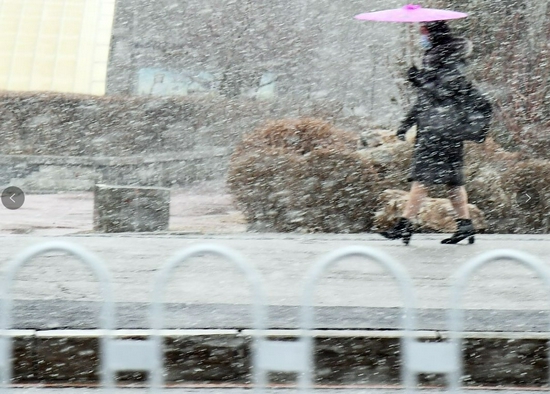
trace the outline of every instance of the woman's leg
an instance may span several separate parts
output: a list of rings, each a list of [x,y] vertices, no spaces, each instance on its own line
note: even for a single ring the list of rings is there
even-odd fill
[[[449,198],[458,218],[457,221],[457,231],[449,238],[442,240],[441,243],[446,244],[455,244],[467,238],[468,238],[469,243],[474,243],[475,239],[474,236],[476,232],[471,220],[468,207],[468,202],[467,193],[464,186],[450,186],[448,189]]]
[[[418,214],[422,205],[423,201],[427,195],[427,188],[422,184],[418,182],[413,182],[410,190],[409,197],[405,206],[402,216],[410,220],[414,219]]]
[[[389,239],[402,239],[405,244],[408,244],[412,236],[413,230],[412,220],[418,213],[424,198],[427,194],[427,189],[421,184],[417,182],[413,182],[408,199],[401,217],[392,229],[379,233],[383,236]]]
[[[468,199],[466,190],[464,186],[448,186],[448,195],[452,205],[459,219],[470,219],[470,216],[468,206]]]

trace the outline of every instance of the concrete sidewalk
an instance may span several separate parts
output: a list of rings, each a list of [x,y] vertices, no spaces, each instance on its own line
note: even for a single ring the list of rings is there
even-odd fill
[[[18,210],[8,210],[0,205],[0,234],[27,234],[41,236],[56,236],[92,232],[93,226],[93,213],[94,197],[92,192],[66,192],[53,194],[27,194],[24,205]],[[246,224],[242,214],[233,207],[231,195],[226,192],[226,188],[223,182],[218,180],[189,185],[186,189],[171,189],[170,213],[169,230],[174,231],[201,233],[241,233],[246,231]]]
[[[417,307],[424,310],[438,310],[448,308],[451,277],[467,261],[485,252],[497,249],[512,249],[527,252],[550,265],[550,235],[478,235],[475,245],[441,245],[438,241],[446,235],[415,235],[410,246],[405,246],[397,241],[388,241],[375,234],[355,235],[240,234],[224,235],[196,235],[167,233],[161,234],[82,235],[58,237],[0,236],[0,270],[18,253],[30,246],[43,242],[63,240],[82,246],[102,259],[112,275],[116,303],[144,305],[149,302],[156,273],[164,263],[178,251],[193,245],[208,243],[225,246],[237,252],[262,275],[268,305],[276,307],[294,307],[300,304],[306,274],[313,264],[329,253],[347,246],[368,246],[384,252],[402,264],[411,278],[416,295]],[[354,258],[342,262],[324,276],[319,285],[315,305],[326,308],[400,308],[403,304],[400,293],[394,280],[378,266],[363,259]],[[243,278],[229,263],[210,255],[196,258],[179,268],[166,288],[165,303],[172,304],[224,306],[250,304],[251,296]],[[501,261],[481,270],[473,279],[464,298],[464,308],[474,310],[519,311],[541,311],[548,307],[548,293],[533,273],[514,263]],[[100,298],[97,285],[86,268],[61,254],[56,253],[39,259],[21,272],[15,287],[15,297],[23,301],[96,303]],[[147,328],[146,322],[142,323],[130,328]],[[222,328],[223,324],[213,315],[213,321]],[[276,328],[293,328],[280,322]],[[194,328],[191,322],[182,322],[185,327]],[[234,328],[236,323],[228,323],[228,327]]]

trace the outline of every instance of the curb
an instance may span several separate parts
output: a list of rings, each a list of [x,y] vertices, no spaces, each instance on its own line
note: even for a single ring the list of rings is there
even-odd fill
[[[335,330],[317,330],[312,332],[315,339],[315,383],[327,385],[400,385],[400,341],[403,331]],[[12,330],[9,335],[13,338],[13,384],[39,383],[44,384],[99,384],[99,340],[104,330],[59,330],[47,331],[25,330]],[[161,330],[164,341],[165,380],[167,384],[185,383],[250,384],[251,346],[252,330]],[[467,386],[493,386],[498,385],[540,387],[548,382],[548,333],[469,332],[464,334],[463,348],[465,377],[463,382]],[[296,340],[300,330],[270,330],[265,333],[271,340]],[[115,330],[115,337],[122,339],[146,339],[150,334],[150,330]],[[417,338],[427,341],[441,341],[447,339],[447,334],[434,331],[418,331]],[[424,375],[420,377],[420,384],[440,386],[447,383],[442,375]],[[285,373],[271,373],[271,382],[282,384],[293,383],[296,375]],[[121,382],[144,382],[145,374],[138,372],[129,372],[118,375]]]

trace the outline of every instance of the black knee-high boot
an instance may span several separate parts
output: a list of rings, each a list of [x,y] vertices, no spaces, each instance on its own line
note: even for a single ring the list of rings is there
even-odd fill
[[[412,236],[413,230],[412,222],[409,219],[401,217],[393,228],[387,231],[381,232],[379,233],[384,237],[390,239],[402,239],[405,244],[408,245]]]
[[[457,219],[457,231],[449,238],[445,239],[440,242],[443,244],[455,244],[467,238],[469,243],[472,244],[476,241],[474,236],[476,233],[475,229],[472,223],[471,219]]]

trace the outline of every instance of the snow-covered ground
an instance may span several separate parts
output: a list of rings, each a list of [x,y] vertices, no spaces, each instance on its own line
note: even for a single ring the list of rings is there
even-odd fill
[[[17,210],[9,210],[0,205],[0,234],[66,235],[93,231],[93,192],[68,192],[55,194],[28,194],[22,207]],[[235,207],[222,182],[204,182],[185,189],[174,189],[171,194],[169,231],[178,232],[205,233],[238,233],[246,231],[246,226],[243,216]]]

